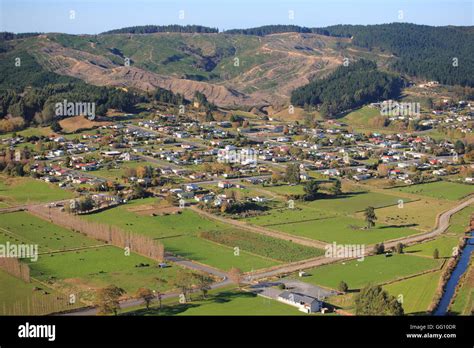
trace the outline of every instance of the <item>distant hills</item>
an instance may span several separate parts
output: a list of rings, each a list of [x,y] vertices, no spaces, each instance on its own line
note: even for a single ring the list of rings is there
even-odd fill
[[[330,75],[347,59],[352,63],[362,59],[374,62],[379,71],[397,75],[406,80],[436,80],[444,84],[474,86],[474,27],[435,27],[402,23],[364,26],[339,25],[322,28],[309,28],[290,25],[272,25],[246,29],[234,29],[221,32],[217,29],[197,25],[189,26],[172,25],[168,26],[146,25],[113,30],[97,35],[72,35],[56,33],[41,34],[37,33],[18,34],[0,33],[0,89],[21,89],[29,85],[39,86],[64,81],[64,77],[82,80],[91,85],[125,87],[149,92],[159,87],[192,99],[196,91],[206,95],[209,101],[223,107],[283,106],[289,103],[294,90]],[[22,57],[22,69],[11,69],[17,57]]]

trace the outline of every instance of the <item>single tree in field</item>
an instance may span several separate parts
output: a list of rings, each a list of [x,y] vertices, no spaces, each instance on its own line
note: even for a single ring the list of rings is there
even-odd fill
[[[107,314],[113,313],[114,315],[118,315],[118,310],[120,310],[120,304],[119,299],[125,292],[124,290],[114,285],[111,285],[104,288],[98,290],[95,299],[95,303],[98,308],[98,313],[102,315]]]
[[[138,299],[142,299],[144,304],[145,304],[147,311],[149,308],[150,304],[154,297],[153,291],[147,288],[139,288],[136,293],[136,298]]]
[[[390,315],[399,316],[404,315],[404,311],[402,305],[398,302],[396,298],[390,295],[379,286],[368,285],[360,291],[358,295],[355,298],[355,303],[356,315]]]
[[[341,281],[338,286],[338,290],[345,293],[346,292],[348,291],[348,284],[346,282],[342,281]]]
[[[369,228],[369,229],[375,226],[375,222],[377,219],[376,214],[375,216],[375,211],[373,207],[367,207],[364,212],[365,220],[367,223],[367,228]]]
[[[297,164],[290,164],[286,166],[285,179],[288,183],[293,184],[298,184],[300,181],[300,172],[299,165]]]
[[[203,300],[204,299],[205,299],[209,290],[211,289],[211,284],[213,283],[213,279],[210,277],[205,275],[199,274],[195,276],[197,286],[202,293]]]
[[[330,190],[335,195],[339,195],[343,192],[342,191],[341,181],[336,179],[336,180],[333,184],[333,185]]]
[[[193,280],[189,273],[183,269],[179,269],[176,273],[175,277],[173,280],[173,285],[181,290],[182,293],[187,300],[188,297],[188,293],[191,289]]]
[[[396,247],[396,251],[398,254],[402,254],[403,252],[404,247],[403,242],[402,244],[401,242],[397,244]]]
[[[319,186],[316,180],[311,180],[307,182],[306,183],[303,189],[304,189],[305,195],[304,194],[304,199],[308,201],[311,201],[316,199],[319,188]]]
[[[155,279],[157,282],[157,289],[155,292],[159,302],[159,309],[163,308],[162,307],[162,296],[163,294],[160,288],[167,283],[167,281],[163,279],[159,278],[155,278]]]
[[[439,257],[439,251],[436,247],[433,252],[433,257],[434,259],[438,259]]]
[[[241,283],[242,281],[243,275],[242,271],[238,268],[233,267],[229,270],[228,275],[230,280],[235,283],[239,286],[239,288],[241,287]]]

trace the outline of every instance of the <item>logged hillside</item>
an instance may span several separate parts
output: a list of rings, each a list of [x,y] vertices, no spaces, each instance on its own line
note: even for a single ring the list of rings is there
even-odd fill
[[[324,28],[306,28],[294,26],[269,26],[218,33],[216,29],[197,26],[143,26],[120,29],[97,35],[35,34],[0,36],[0,59],[11,62],[14,57],[24,56],[29,67],[17,72],[20,86],[40,83],[49,79],[54,82],[60,76],[80,79],[90,84],[101,86],[128,87],[150,92],[157,88],[167,89],[188,99],[192,99],[196,91],[206,95],[210,102],[223,107],[283,106],[289,103],[292,92],[300,87],[329,75],[347,58],[352,62],[364,59],[375,62],[379,70],[395,72],[408,78],[436,80],[447,84],[474,85],[474,33],[471,27],[432,27],[398,23],[384,25],[364,26],[335,26]],[[0,78],[0,88],[10,88],[16,83]],[[41,70],[42,76],[35,82],[30,76],[34,69]],[[457,58],[459,65],[453,67],[453,58]]]
[[[307,83],[315,78],[325,76],[341,64],[344,56],[354,60],[370,57],[385,66],[390,56],[386,54],[381,55],[351,46],[350,39],[336,38],[309,33],[285,33],[260,37],[244,35],[216,34],[157,33],[153,34],[123,34],[88,36],[78,36],[59,34],[46,34],[10,43],[9,50],[25,49],[44,68],[57,74],[78,78],[95,85],[106,86],[126,86],[148,91],[161,87],[183,95],[190,100],[196,91],[206,95],[210,101],[220,106],[248,106],[285,105],[289,100],[292,90]],[[128,58],[131,65],[126,64]]]

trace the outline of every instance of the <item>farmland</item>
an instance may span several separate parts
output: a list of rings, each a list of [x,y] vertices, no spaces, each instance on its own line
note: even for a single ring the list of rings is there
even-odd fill
[[[384,286],[383,288],[388,291],[389,294],[395,297],[402,295],[403,306],[405,314],[425,314],[434,297],[438,285],[441,272],[439,270],[411,278],[395,282]]]
[[[285,262],[291,262],[310,258],[322,255],[324,251],[317,249],[298,245],[291,242],[276,239],[250,232],[235,230],[221,230],[219,231],[213,231],[203,232],[201,236],[212,241],[232,247],[237,247],[239,250],[246,251],[269,258]]]
[[[12,243],[39,244],[39,253],[49,252],[74,248],[89,247],[95,245],[100,245],[104,242],[97,241],[50,223],[25,212],[14,212],[12,213],[2,214],[0,222],[0,241],[9,241]]]
[[[395,191],[405,192],[419,195],[424,196],[432,197],[440,199],[453,200],[458,200],[474,192],[474,186],[470,185],[450,182],[444,181],[437,181],[437,182],[415,185],[410,186],[396,189],[392,189]]]
[[[365,223],[363,220],[356,219],[349,217],[337,217],[318,220],[317,223],[310,221],[298,223],[285,224],[274,226],[272,228],[291,234],[331,243],[334,241],[338,243],[346,243],[369,244],[402,237],[418,233],[417,231],[409,228],[397,226],[390,226],[378,224],[373,228],[369,229],[364,229]]]
[[[308,276],[304,278],[304,281],[310,283],[336,289],[340,281],[344,281],[349,285],[349,289],[359,289],[370,283],[376,284],[380,284],[436,268],[440,266],[440,260],[436,260],[408,255],[395,255],[388,257],[382,255],[367,257],[362,261],[355,260],[322,266],[318,268],[308,270]]]
[[[434,240],[418,244],[405,248],[405,252],[416,255],[422,255],[428,257],[432,257],[435,249],[438,249],[439,253],[439,257],[443,258],[447,258],[453,256],[453,252],[457,247],[459,243],[459,238],[452,236],[444,236]]]
[[[220,316],[223,315],[233,315],[237,316],[244,315],[267,315],[271,316],[280,315],[304,315],[295,308],[282,303],[256,295],[252,293],[233,290],[229,289],[213,293],[207,299],[193,300],[192,302],[184,304],[173,304],[165,305],[161,310],[152,307],[149,311],[141,310],[128,313],[124,315],[138,315],[153,316],[157,315],[166,316],[173,315],[184,316],[193,315],[191,316],[214,315]]]
[[[73,194],[69,191],[62,189],[57,186],[44,182],[30,178],[5,178],[0,176],[0,200],[1,200],[10,205],[16,203],[39,202],[47,202],[67,199],[73,197]]]
[[[111,246],[104,246],[84,250],[58,253],[39,256],[38,262],[30,263],[31,276],[56,288],[66,291],[86,292],[85,296],[88,296],[91,290],[114,284],[126,290],[128,295],[132,295],[139,287],[144,286],[154,288],[158,286],[156,279],[158,278],[166,282],[175,274],[177,266],[162,269],[156,267],[156,261],[151,260],[133,253],[126,255],[124,251],[119,248]],[[162,289],[167,289],[171,285],[165,284]]]
[[[107,223],[118,226],[127,231],[146,235],[156,239],[163,243],[166,251],[221,269],[226,270],[232,267],[238,267],[245,271],[268,267],[278,264],[278,262],[249,253],[244,250],[238,258],[234,254],[234,246],[230,247],[212,242],[199,237],[199,232],[222,229],[227,227],[202,218],[197,214],[188,210],[184,210],[179,214],[175,214],[163,216],[140,215],[127,209],[138,205],[151,204],[154,200],[146,199],[85,217],[87,219],[103,223]]]

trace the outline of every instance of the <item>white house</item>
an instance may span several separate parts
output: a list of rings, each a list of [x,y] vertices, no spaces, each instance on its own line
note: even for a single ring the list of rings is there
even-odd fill
[[[284,291],[278,296],[277,300],[290,305],[296,307],[301,311],[305,313],[312,313],[320,311],[321,307],[321,301],[313,297],[301,294],[288,291]]]

